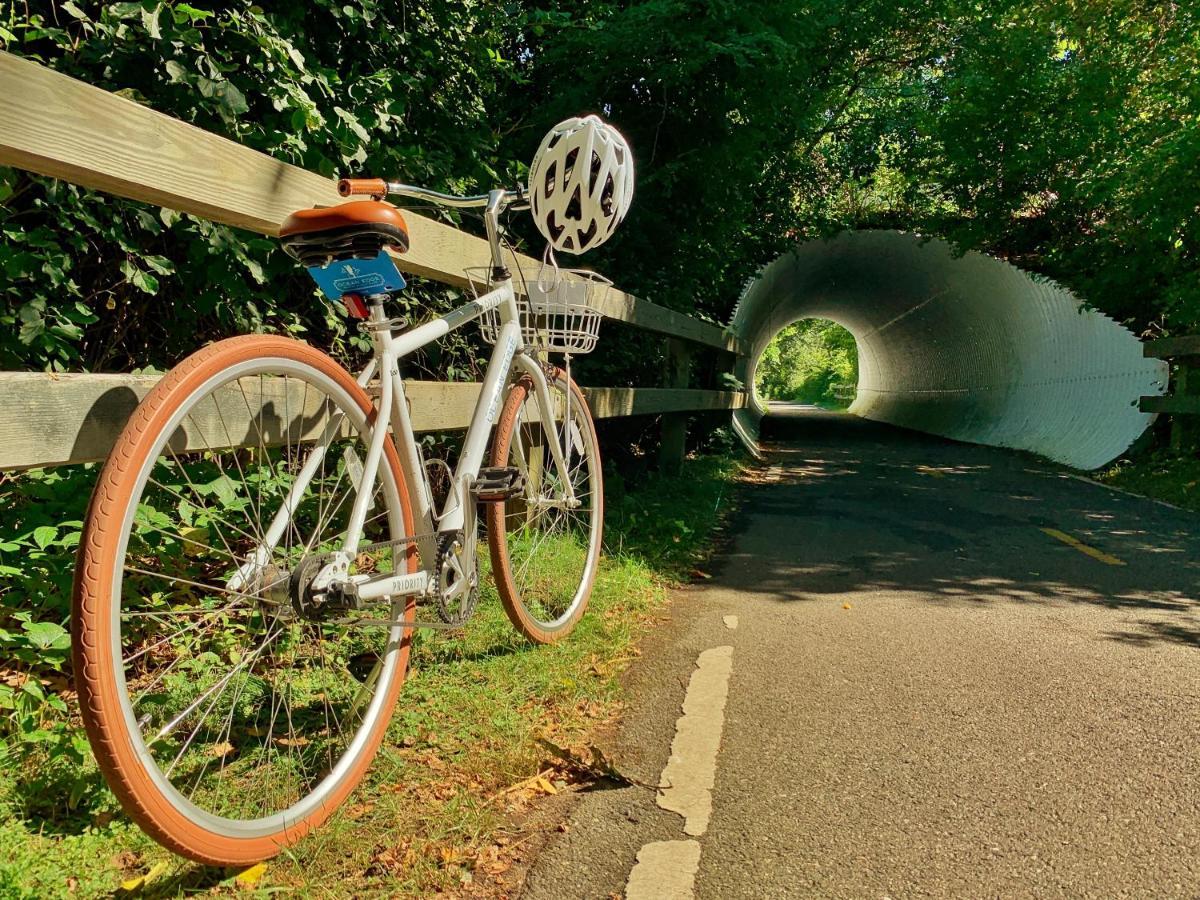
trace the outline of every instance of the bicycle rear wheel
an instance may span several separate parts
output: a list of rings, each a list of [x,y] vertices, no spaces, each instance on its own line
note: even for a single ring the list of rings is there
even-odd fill
[[[395,541],[412,534],[412,517],[396,450],[389,438],[376,480],[364,485],[362,467],[375,418],[371,401],[350,375],[326,355],[292,339],[249,335],[219,342],[190,357],[165,376],[133,414],[100,475],[85,520],[76,575],[73,616],[75,670],[84,723],[101,769],[127,812],[153,838],[183,856],[208,864],[237,865],[269,858],[326,820],[360,781],[387,728],[407,666],[411,630],[396,624],[371,628],[347,625],[312,603],[311,580],[329,552],[340,548],[354,498],[362,491],[372,495],[363,542]],[[350,573],[415,570],[410,544],[356,558]],[[412,616],[411,606],[392,609],[392,621]]]
[[[514,383],[499,419],[492,447],[492,466],[516,466],[526,478],[522,495],[488,504],[487,523],[493,574],[504,607],[515,628],[534,643],[552,643],[566,637],[578,623],[589,601],[600,558],[603,526],[603,484],[597,437],[587,402],[577,386],[556,369],[548,379],[553,405],[553,433],[549,433],[539,413],[532,379],[525,375]],[[555,465],[550,448],[551,442],[559,444],[566,463],[565,474]],[[568,501],[563,487],[569,478],[576,502]]]

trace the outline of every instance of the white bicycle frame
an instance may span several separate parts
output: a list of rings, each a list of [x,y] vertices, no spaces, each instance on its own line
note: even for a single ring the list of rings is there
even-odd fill
[[[491,291],[437,319],[406,332],[395,332],[382,307],[386,295],[367,297],[369,313],[366,323],[373,337],[373,358],[356,379],[364,388],[378,372],[380,389],[375,421],[342,548],[314,579],[312,588],[320,590],[339,580],[355,584],[359,602],[427,593],[433,579],[437,556],[434,537],[439,533],[462,531],[475,521],[466,508],[472,501],[471,487],[481,469],[491,430],[512,370],[517,369],[532,380],[537,407],[547,435],[558,435],[547,377],[538,361],[526,352],[511,275]],[[398,361],[492,310],[499,312],[500,328],[462,446],[445,503],[440,511],[435,510],[429,478],[414,432]],[[422,569],[416,573],[349,576],[348,569],[357,554],[390,428],[394,436],[407,491],[412,502]],[[271,558],[273,551],[286,532],[292,516],[343,423],[337,415],[326,426],[263,537],[261,544],[229,582],[230,589],[241,589]],[[550,440],[550,456],[561,477],[555,480],[563,492],[561,503],[577,504],[560,441]],[[503,270],[495,223],[504,192],[493,192],[488,198],[487,223],[495,270]],[[477,542],[477,529],[462,533],[464,541]],[[411,194],[420,189],[388,191]]]

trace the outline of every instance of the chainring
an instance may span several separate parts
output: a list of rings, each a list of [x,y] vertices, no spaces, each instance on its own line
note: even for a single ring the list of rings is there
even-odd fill
[[[437,558],[431,585],[431,590],[438,617],[442,622],[452,626],[463,625],[470,617],[478,604],[479,571],[477,558],[467,565],[469,572],[463,572],[464,557],[462,531],[452,531],[439,534],[437,545]]]

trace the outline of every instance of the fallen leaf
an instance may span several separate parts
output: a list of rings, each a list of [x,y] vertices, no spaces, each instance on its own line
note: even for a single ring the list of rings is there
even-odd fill
[[[260,862],[238,874],[234,879],[235,883],[241,886],[248,887],[254,887],[260,881],[267,870],[267,864],[264,862]]]
[[[847,602],[843,604],[842,608],[845,610],[849,610],[852,608],[851,604]]]
[[[557,794],[558,790],[544,777],[539,777],[534,783],[538,789],[547,794]]]
[[[614,764],[601,749],[593,745],[588,747],[591,762],[584,760],[579,754],[558,745],[544,738],[536,738],[537,742],[567,764],[569,769],[597,778],[605,778],[621,784],[634,785],[656,791],[657,786],[646,784],[619,771]]]
[[[170,864],[166,861],[161,861],[156,864],[145,874],[122,882],[121,887],[124,891],[131,892],[144,888],[149,885],[163,874],[168,868]]]

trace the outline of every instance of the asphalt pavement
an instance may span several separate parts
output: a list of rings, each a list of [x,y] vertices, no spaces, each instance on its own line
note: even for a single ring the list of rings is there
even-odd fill
[[[604,785],[579,796],[566,829],[548,844],[526,878],[528,898],[621,897],[643,846],[698,841],[701,859],[691,888],[697,898],[834,897],[1200,897],[1200,516],[1083,481],[1046,462],[1016,453],[943,441],[812,409],[769,420],[770,459],[745,493],[732,544],[711,569],[714,578],[679,591],[628,678],[629,711],[609,749],[619,765],[640,781],[657,785],[668,761],[684,697],[702,651],[733,647],[708,824],[702,835],[684,835],[684,817],[658,805],[655,790]]]

